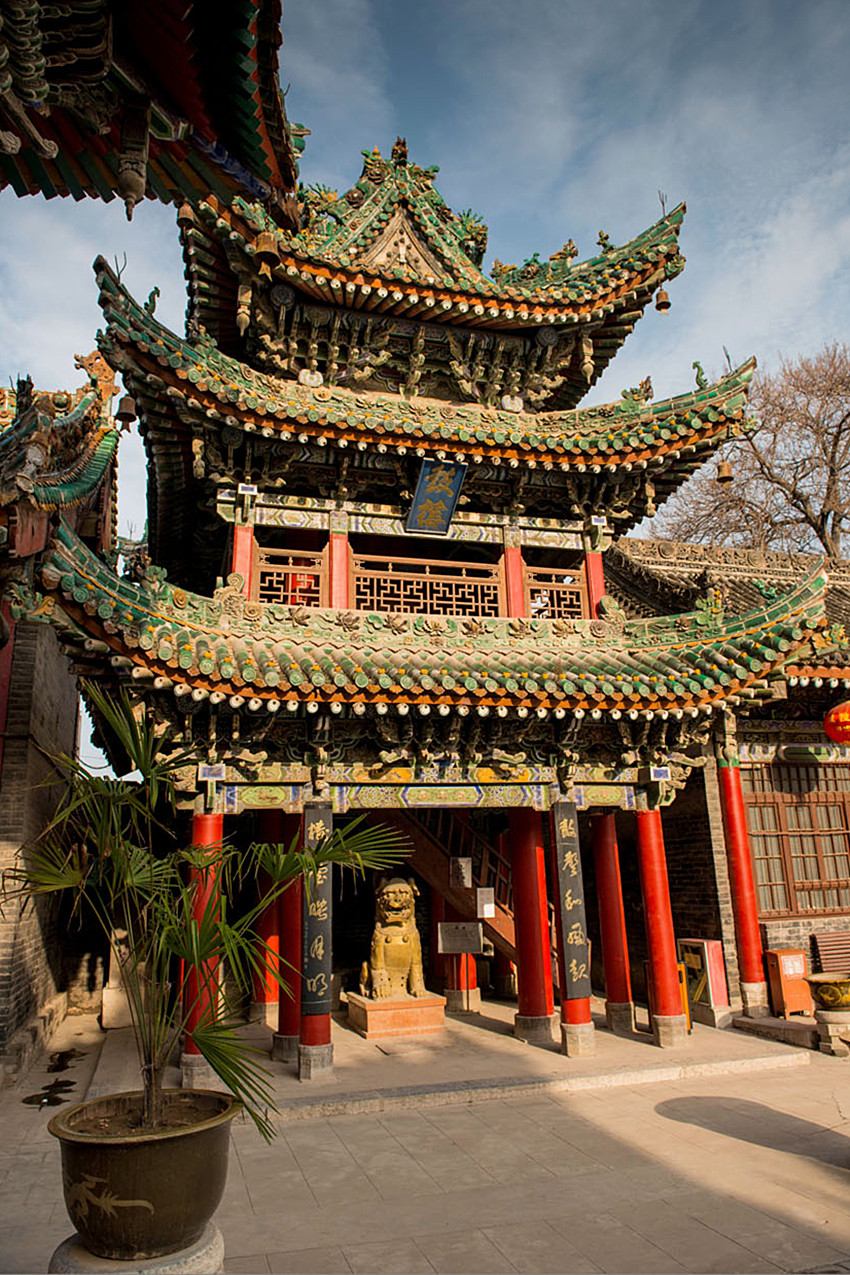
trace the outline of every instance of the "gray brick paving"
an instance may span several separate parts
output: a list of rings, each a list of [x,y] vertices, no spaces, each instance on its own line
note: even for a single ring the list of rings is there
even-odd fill
[[[684,1052],[691,1069],[673,1067],[667,1080],[628,1071],[633,1082],[604,1088],[482,1095],[480,1089],[464,1091],[464,1100],[451,1102],[444,1086],[463,1082],[448,1051],[442,1071],[439,1050],[427,1055],[438,1103],[417,1063],[410,1064],[410,1081],[420,1092],[404,1107],[282,1121],[276,1142],[266,1147],[247,1123],[234,1126],[230,1179],[217,1220],[225,1238],[228,1273],[414,1272],[846,1272],[850,1273],[850,1063],[809,1054],[805,1066],[770,1066],[778,1055],[768,1052],[760,1066],[753,1041],[712,1032]],[[71,1230],[61,1202],[57,1151],[45,1129],[50,1112],[22,1106],[20,1098],[44,1083],[43,1063],[35,1066],[23,1085],[0,1096],[0,1272],[45,1271],[52,1250]],[[342,1112],[345,1093],[380,1092],[374,1069],[385,1064],[340,1037],[340,1066],[332,1091]],[[528,1057],[542,1075],[559,1060],[516,1052],[493,1052],[492,1078],[516,1075],[519,1058]],[[674,1062],[669,1056],[623,1041],[624,1050],[610,1056],[622,1082],[636,1050],[646,1068]],[[89,1020],[76,1020],[77,1043],[91,1051],[68,1074],[87,1086],[98,1041]],[[748,1058],[750,1068],[723,1073],[718,1064],[724,1047],[735,1065]],[[403,1052],[384,1076],[403,1089]],[[461,1054],[476,1044],[468,1025],[454,1042]],[[481,1052],[497,1036],[481,1031]],[[486,1075],[486,1061],[476,1054],[479,1079]],[[712,1061],[713,1070],[700,1075],[700,1059]]]

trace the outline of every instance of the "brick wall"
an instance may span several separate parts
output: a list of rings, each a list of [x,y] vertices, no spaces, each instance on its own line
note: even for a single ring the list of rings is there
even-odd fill
[[[42,783],[51,772],[44,753],[73,752],[76,745],[77,696],[53,631],[42,625],[18,624],[15,629],[0,792],[0,872],[13,865],[20,847],[34,836],[48,819],[56,800],[56,791]],[[15,1036],[71,985],[86,990],[98,977],[86,975],[86,944],[75,935],[52,901],[40,900],[37,906],[8,903],[0,920],[0,1054],[9,1058],[16,1048]]]
[[[764,950],[780,948],[798,948],[805,951],[809,973],[815,969],[812,939],[813,934],[844,932],[850,930],[850,915],[834,916],[791,917],[767,920],[762,920],[760,925]]]

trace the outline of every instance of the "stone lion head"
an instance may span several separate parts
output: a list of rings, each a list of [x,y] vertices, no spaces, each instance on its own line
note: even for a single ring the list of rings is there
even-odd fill
[[[398,878],[387,879],[381,877],[376,888],[376,917],[381,924],[402,925],[414,919],[415,907],[415,898],[419,893],[413,879],[405,880]]]

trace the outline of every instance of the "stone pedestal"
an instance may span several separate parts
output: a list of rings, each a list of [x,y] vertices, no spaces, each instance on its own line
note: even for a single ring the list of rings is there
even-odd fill
[[[634,1002],[617,1003],[606,1001],[606,1022],[609,1029],[614,1035],[631,1035],[634,1031]]]
[[[463,989],[445,989],[446,1012],[453,1013],[479,1013],[481,1008],[481,991],[479,987]]]
[[[743,1012],[746,1017],[756,1018],[769,1016],[771,1012],[770,1008],[767,984],[764,982],[752,983],[740,982]]]
[[[365,1039],[376,1039],[392,1037],[406,1037],[433,1034],[444,1029],[446,998],[432,993],[420,998],[408,997],[391,1000],[374,1000],[355,993],[348,992],[348,1022]]]
[[[666,1016],[654,1014],[651,1021],[654,1040],[656,1045],[663,1048],[668,1048],[678,1046],[687,1042],[687,1021],[684,1015]]]
[[[333,1072],[333,1044],[308,1045],[299,1044],[298,1051],[298,1080],[307,1080],[318,1079],[331,1076]]]
[[[51,1257],[47,1271],[52,1275],[65,1275],[69,1273],[90,1273],[94,1275],[120,1275],[124,1272],[130,1275],[221,1275],[224,1269],[224,1243],[221,1231],[211,1222],[197,1243],[187,1248],[156,1258],[127,1261],[117,1261],[96,1256],[85,1247],[76,1233],[60,1244]]]
[[[561,1031],[562,1052],[569,1057],[580,1057],[593,1055],[595,1051],[595,1029],[593,1023],[582,1023],[576,1024],[561,1022]]]
[[[516,1037],[530,1044],[536,1045],[553,1043],[553,1027],[557,1016],[554,1014],[542,1016],[529,1016],[516,1014],[514,1021],[514,1033]]]
[[[181,1084],[183,1089],[206,1089],[219,1090],[223,1087],[222,1082],[216,1075],[212,1068],[205,1058],[200,1054],[182,1053],[181,1058]]]
[[[828,1010],[816,1009],[814,1015],[817,1025],[820,1052],[837,1057],[850,1057],[850,1010]]]
[[[298,1053],[300,1037],[296,1035],[285,1035],[276,1032],[273,1034],[271,1056],[272,1060],[285,1062],[296,1061],[298,1057]]]

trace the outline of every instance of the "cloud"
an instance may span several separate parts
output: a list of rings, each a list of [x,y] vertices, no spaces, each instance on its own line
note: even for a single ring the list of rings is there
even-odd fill
[[[290,86],[286,101],[289,118],[305,123],[312,131],[301,166],[304,181],[320,181],[343,190],[353,183],[360,173],[360,150],[377,144],[385,150],[394,125],[394,111],[386,90],[388,55],[373,5],[367,0],[311,0],[307,3],[288,5],[283,25],[282,78],[284,87]]]

